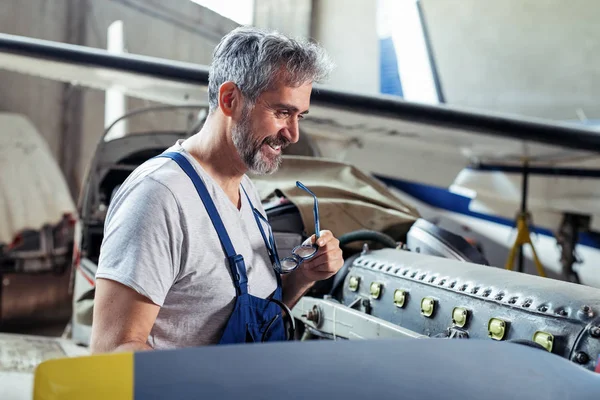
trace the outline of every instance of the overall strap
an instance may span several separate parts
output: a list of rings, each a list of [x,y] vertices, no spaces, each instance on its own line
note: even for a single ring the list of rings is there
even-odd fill
[[[169,152],[161,154],[157,157],[169,158],[176,162],[189,177],[192,181],[203,203],[217,233],[228,260],[236,291],[238,295],[247,293],[247,276],[242,255],[237,254],[213,201],[204,183],[185,156],[177,152]]]
[[[253,213],[253,215],[256,222],[266,247],[268,250],[270,247],[270,245],[267,239],[264,231],[260,222],[260,219]],[[242,189],[244,192],[249,204],[252,210],[253,209],[254,211],[254,206],[243,185],[241,185]]]
[[[270,250],[272,246],[276,246],[274,242],[271,247],[268,241],[260,220],[253,211],[254,217],[264,242],[267,249],[272,255],[272,257],[278,257],[274,249],[272,251]],[[254,206],[252,202],[243,185],[241,185],[242,189],[244,192],[249,204],[252,209],[254,209]],[[276,277],[279,289],[282,285],[281,277],[279,273],[275,272]],[[277,296],[281,298],[281,295]]]

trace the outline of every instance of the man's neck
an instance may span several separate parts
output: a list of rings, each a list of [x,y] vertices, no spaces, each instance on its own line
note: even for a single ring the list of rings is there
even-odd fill
[[[225,125],[216,122],[214,117],[210,115],[200,132],[194,135],[182,143],[183,148],[195,158],[206,172],[215,180],[228,196],[233,203],[239,208],[241,203],[239,188],[241,180],[246,171],[232,142],[227,138]]]

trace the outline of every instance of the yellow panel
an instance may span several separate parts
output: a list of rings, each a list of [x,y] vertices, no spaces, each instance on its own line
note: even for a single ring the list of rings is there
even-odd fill
[[[104,399],[117,400],[133,400],[134,358],[132,353],[125,353],[102,354],[83,357],[79,357],[50,360],[43,362],[36,368],[34,386],[34,400],[73,400],[77,399],[96,400]]]

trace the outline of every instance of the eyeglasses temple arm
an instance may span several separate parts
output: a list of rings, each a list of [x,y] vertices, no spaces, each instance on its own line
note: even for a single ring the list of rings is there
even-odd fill
[[[316,195],[309,189],[303,184],[301,182],[297,181],[296,183],[297,187],[301,188],[307,192],[313,197],[314,201],[313,211],[315,223],[315,234],[317,240],[320,236],[320,223],[318,207],[318,200]]]

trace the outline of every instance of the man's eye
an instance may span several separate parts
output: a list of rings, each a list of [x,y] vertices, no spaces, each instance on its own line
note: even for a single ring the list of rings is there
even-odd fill
[[[289,112],[287,111],[281,111],[281,110],[277,112],[277,116],[280,117],[287,117],[289,116]]]

